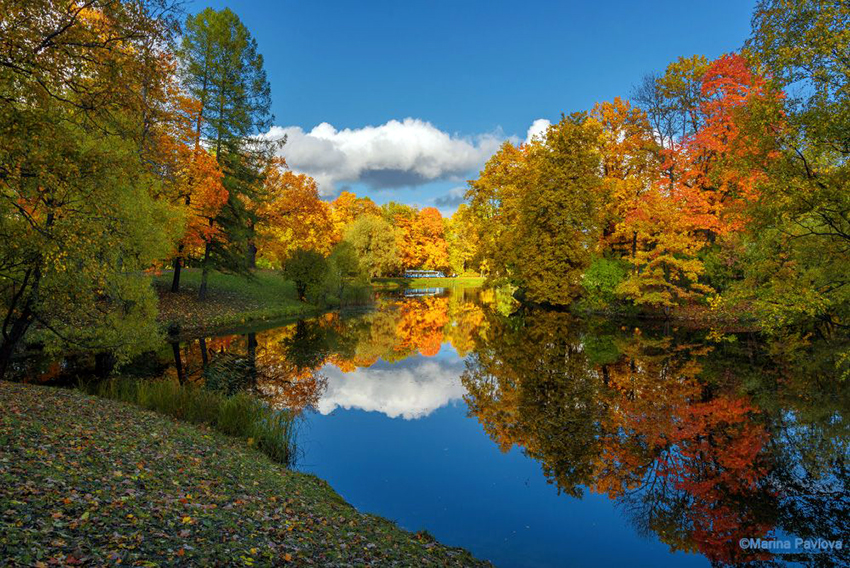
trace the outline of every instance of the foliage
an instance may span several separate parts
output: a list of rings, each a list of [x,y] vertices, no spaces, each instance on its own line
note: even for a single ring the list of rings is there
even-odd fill
[[[328,263],[322,255],[314,251],[299,249],[294,251],[284,265],[282,273],[285,278],[294,282],[297,294],[301,301],[306,301],[308,294],[313,297],[320,293],[320,289],[324,283],[328,272]]]
[[[581,275],[588,265],[598,242],[599,227],[597,199],[601,182],[597,167],[598,153],[595,144],[599,132],[593,124],[587,123],[582,113],[563,118],[548,130],[545,138],[518,148],[507,142],[488,163],[478,179],[470,182],[471,207],[478,221],[479,236],[483,253],[488,259],[491,274],[509,278],[530,301],[565,305],[579,294]]]
[[[359,198],[353,193],[346,191],[342,191],[338,197],[330,204],[332,217],[337,240],[341,239],[349,226],[362,217],[381,215],[381,211],[373,201],[367,197]]]
[[[256,209],[260,220],[257,227],[257,244],[260,256],[269,259],[271,266],[282,266],[295,250],[311,250],[327,255],[336,241],[335,230],[329,205],[320,199],[316,182],[311,178],[303,174],[296,174],[288,169],[282,159],[275,159],[267,171],[265,179],[264,198]]]
[[[401,257],[393,230],[391,225],[380,217],[371,215],[367,215],[359,218],[346,228],[344,235],[344,241],[349,242],[355,250],[362,265],[368,268],[369,275],[373,277],[384,277],[398,273],[401,268]]]
[[[616,299],[616,291],[627,275],[627,270],[622,261],[601,257],[595,259],[584,273],[582,280],[582,286],[587,304],[594,309],[603,309],[612,305]]]
[[[448,261],[453,273],[460,275],[471,273],[480,273],[481,263],[479,237],[475,224],[475,219],[470,208],[466,203],[461,203],[456,211],[447,221],[446,238],[448,249]]]
[[[747,44],[746,53],[771,75],[775,88],[788,88],[788,94],[779,110],[765,104],[761,116],[783,115],[783,127],[773,135],[780,157],[771,162],[760,185],[760,198],[755,208],[752,244],[748,247],[746,279],[737,291],[743,297],[752,301],[765,327],[773,331],[788,326],[806,327],[819,326],[821,332],[831,332],[835,324],[845,325],[850,312],[850,288],[847,275],[850,262],[850,194],[847,190],[850,175],[848,133],[850,129],[850,69],[846,56],[850,43],[850,9],[846,4],[821,1],[800,3],[777,0],[764,0],[756,6],[753,23],[753,34]]]
[[[434,208],[425,208],[419,211],[411,210],[410,215],[396,214],[394,218],[394,224],[397,237],[397,243],[403,269],[445,270],[449,265],[448,246],[444,235],[445,229],[443,219],[439,211]]]
[[[352,285],[355,289],[359,286],[362,290],[368,283],[368,277],[358,258],[357,252],[350,242],[342,241],[334,247],[327,259],[328,269],[325,285],[328,290],[342,302],[347,300],[346,293],[352,291]]]
[[[161,119],[169,77],[167,51],[173,30],[173,6],[166,1],[122,2],[92,2],[80,4],[41,0],[34,2],[1,2],[0,15],[4,47],[0,67],[0,234],[0,286],[4,319],[0,347],[0,377],[4,374],[11,356],[34,324],[39,328],[39,339],[51,350],[67,349],[113,351],[120,361],[151,346],[157,337],[154,296],[141,271],[170,254],[182,217],[171,204],[157,198],[167,181],[160,177],[158,140],[147,128]]]

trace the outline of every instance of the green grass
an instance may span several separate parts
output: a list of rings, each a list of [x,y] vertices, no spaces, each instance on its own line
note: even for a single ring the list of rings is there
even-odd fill
[[[117,566],[308,566],[486,566],[463,550],[432,543],[426,533],[412,534],[377,516],[360,514],[319,478],[283,468],[246,444],[212,430],[169,419],[136,406],[85,395],[79,391],[0,382],[0,524],[0,554],[4,566]]]
[[[181,333],[189,334],[194,332],[231,327],[253,322],[281,319],[319,313],[320,307],[299,301],[296,295],[294,284],[273,271],[257,270],[252,278],[211,272],[209,276],[207,299],[202,302],[196,299],[202,272],[198,269],[184,269],[181,276],[181,291],[175,294],[170,292],[172,274],[168,272],[156,277],[154,283],[159,296],[160,321],[165,325],[179,327]]]
[[[372,280],[372,285],[377,288],[384,289],[397,289],[410,288],[433,287],[456,288],[477,287],[482,285],[485,281],[485,277],[457,277],[453,278],[377,278]]]
[[[276,411],[261,401],[245,393],[238,393],[230,396],[195,385],[185,385],[168,379],[139,379],[123,377],[116,377],[102,381],[80,384],[83,391],[101,397],[137,405],[177,419],[214,428],[224,434],[245,440],[279,463],[290,465],[294,461],[295,445],[292,415],[286,411]]]

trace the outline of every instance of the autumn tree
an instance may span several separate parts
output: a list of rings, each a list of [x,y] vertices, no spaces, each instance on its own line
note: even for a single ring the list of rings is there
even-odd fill
[[[270,102],[270,89],[263,66],[263,58],[257,51],[257,44],[246,27],[232,11],[226,8],[220,11],[209,8],[187,18],[179,54],[184,88],[200,105],[197,115],[196,138],[211,150],[224,174],[223,183],[228,193],[227,205],[211,223],[219,225],[226,236],[222,241],[206,241],[202,259],[202,277],[198,297],[205,299],[209,271],[214,268],[239,273],[245,273],[253,264],[253,245],[257,213],[248,204],[255,201],[262,186],[262,176],[274,150],[272,141],[257,135],[264,133],[271,123]]]
[[[392,226],[380,217],[372,215],[367,215],[357,219],[345,230],[344,241],[349,242],[355,249],[362,265],[366,267],[371,277],[384,277],[398,273],[401,268],[401,260]]]
[[[312,295],[318,291],[323,284],[327,274],[328,268],[327,262],[322,255],[314,251],[298,249],[291,254],[284,264],[282,274],[285,278],[292,281],[295,285],[297,296],[302,302],[307,300],[308,292]]]
[[[646,76],[633,93],[633,99],[647,114],[654,135],[659,145],[666,149],[671,149],[675,142],[691,135],[702,127],[702,117],[699,110],[703,98],[702,91],[702,78],[709,65],[707,58],[699,54],[689,57],[681,57],[668,65],[663,75],[650,74]]]
[[[640,198],[650,187],[657,177],[660,164],[660,147],[653,136],[651,127],[645,112],[628,101],[617,97],[611,102],[598,103],[589,114],[588,121],[599,129],[598,143],[603,177],[602,196],[599,204],[602,245],[617,252],[619,256],[634,256],[636,247],[636,232],[625,229],[623,221],[635,209]]]
[[[850,149],[850,65],[847,54],[850,49],[850,8],[846,4],[819,0],[804,3],[775,0],[759,1],[754,12],[752,37],[747,42],[746,53],[768,72],[775,88],[788,88],[789,92],[781,105],[785,125],[775,136],[780,156],[767,171],[753,215],[755,219],[754,238],[746,260],[747,274],[742,289],[754,303],[763,326],[774,329],[789,325],[819,325],[822,332],[830,333],[838,324],[845,325],[850,311],[850,285],[847,267],[850,262],[850,194],[847,190]]]
[[[462,203],[448,221],[446,232],[446,239],[448,250],[448,262],[453,271],[460,275],[480,269],[481,260],[480,249],[480,237],[475,225],[475,218],[470,208],[466,203]]]
[[[175,28],[172,3],[165,1],[67,3],[47,0],[28,2],[0,1],[0,27],[3,31],[0,59],[0,284],[4,314],[0,347],[0,376],[5,374],[12,356],[34,324],[38,325],[49,351],[66,348],[111,352],[119,361],[150,347],[157,338],[155,296],[141,271],[169,254],[176,237],[170,230],[182,225],[179,213],[164,200],[155,199],[163,190],[159,164],[151,161],[155,154],[151,127],[163,113],[170,69],[166,51]]]
[[[395,227],[402,265],[404,269],[425,269],[430,270],[443,269],[448,266],[448,248],[445,238],[445,229],[442,216],[438,210],[433,207],[415,211],[409,217],[399,213],[395,217]]]
[[[478,179],[470,182],[471,205],[479,221],[482,246],[495,274],[506,277],[519,288],[529,301],[562,305],[570,303],[580,292],[581,275],[589,264],[598,244],[599,232],[598,197],[601,184],[597,144],[598,128],[587,121],[583,113],[562,117],[562,121],[550,127],[544,139],[519,148],[507,143],[488,163]]]
[[[367,272],[361,263],[356,250],[350,242],[342,241],[334,246],[327,258],[328,270],[326,285],[342,303],[345,297],[345,293],[351,283],[356,284],[360,282],[367,285]]]
[[[195,129],[201,109],[199,102],[176,91],[172,97],[172,111],[159,130],[159,147],[163,156],[161,161],[166,167],[166,190],[170,199],[182,206],[187,223],[172,262],[173,270],[171,292],[179,292],[181,271],[186,258],[204,251],[207,242],[224,239],[223,232],[215,221],[228,199],[228,193],[222,183],[223,174],[216,159],[201,145]]]
[[[341,239],[347,228],[359,218],[370,215],[377,216],[381,216],[381,211],[375,203],[370,199],[366,197],[357,197],[354,193],[343,191],[330,205],[332,218],[336,235],[336,240]]]
[[[336,241],[336,236],[329,205],[320,199],[316,181],[304,174],[296,174],[287,168],[285,162],[278,158],[273,161],[265,175],[263,196],[256,208],[260,223],[256,227],[260,256],[267,260],[274,266],[282,266],[295,250],[312,250],[324,255],[328,254]]]
[[[622,226],[634,234],[635,252],[630,259],[634,269],[619,291],[637,303],[668,309],[681,303],[695,300],[716,290],[704,281],[706,251],[714,255],[725,244],[738,244],[724,238],[743,229],[747,222],[748,209],[757,197],[757,186],[772,155],[769,133],[776,123],[764,123],[760,110],[768,100],[777,100],[776,95],[768,91],[764,80],[752,72],[744,59],[737,55],[726,55],[711,63],[702,73],[697,108],[687,111],[688,121],[694,129],[674,141],[662,154],[661,171],[651,189],[640,196]],[[666,83],[686,84],[675,77],[665,79]],[[745,127],[760,130],[759,135],[748,134]],[[694,100],[689,96],[682,100]]]

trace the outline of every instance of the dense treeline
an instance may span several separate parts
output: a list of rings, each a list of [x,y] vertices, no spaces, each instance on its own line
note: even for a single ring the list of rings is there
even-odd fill
[[[321,200],[314,179],[291,172],[276,152],[285,140],[269,140],[271,92],[256,41],[233,11],[206,9],[181,21],[178,3],[171,0],[95,0],[80,2],[2,0],[0,75],[0,284],[3,300],[0,376],[24,341],[55,351],[67,349],[108,353],[119,361],[151,348],[159,336],[155,321],[157,302],[146,272],[172,268],[171,292],[179,292],[182,267],[189,265],[201,268],[200,299],[206,298],[210,270],[247,275],[259,264],[293,274],[302,299],[321,301],[328,295],[344,296],[347,282],[370,276],[396,275],[406,268],[465,269],[464,237],[432,208],[419,211],[396,203],[381,207],[345,192],[330,204]],[[448,242],[462,243],[450,256]]]
[[[823,331],[846,326],[850,308],[850,192],[848,186],[850,143],[850,7],[843,3],[762,0],[753,16],[753,34],[742,50],[711,61],[699,56],[678,58],[662,74],[647,76],[630,101],[619,99],[564,117],[540,138],[518,146],[507,143],[490,160],[467,194],[480,239],[480,257],[487,260],[491,275],[516,286],[524,299],[541,304],[567,305],[579,300],[592,309],[635,306],[668,313],[680,306],[704,305],[754,315],[766,329],[815,324]]]
[[[3,300],[0,376],[25,340],[48,348],[108,352],[120,361],[150,348],[157,337],[156,300],[146,271],[172,268],[172,292],[179,292],[182,267],[201,267],[200,299],[206,296],[210,270],[249,275],[257,266],[283,269],[304,299],[316,302],[345,296],[349,283],[416,269],[488,274],[494,283],[510,283],[528,302],[607,309],[633,307],[669,312],[681,306],[699,305],[754,314],[766,328],[817,324],[822,331],[846,326],[850,294],[847,284],[850,196],[847,190],[850,119],[848,36],[850,9],[840,3],[763,0],[755,10],[752,36],[741,51],[710,61],[698,56],[676,60],[661,75],[647,77],[629,101],[620,98],[565,117],[537,139],[519,146],[507,142],[469,186],[466,203],[448,220],[438,210],[391,203],[381,206],[345,191],[332,202],[322,201],[315,180],[289,170],[278,149],[286,141],[269,139],[271,92],[257,43],[233,11],[207,9],[184,20],[173,0],[92,0],[81,2],[0,0],[0,288]]]

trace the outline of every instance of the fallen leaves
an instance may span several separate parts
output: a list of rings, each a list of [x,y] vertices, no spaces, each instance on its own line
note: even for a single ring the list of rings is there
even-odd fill
[[[464,551],[435,545],[430,548],[388,521],[359,513],[340,499],[324,481],[284,469],[242,443],[123,404],[87,397],[77,392],[0,382],[0,408],[17,408],[18,412],[0,412],[0,436],[11,442],[0,448],[0,556],[12,564],[39,567],[89,565],[239,565],[266,566],[287,563],[321,566],[380,565],[483,566]]]

